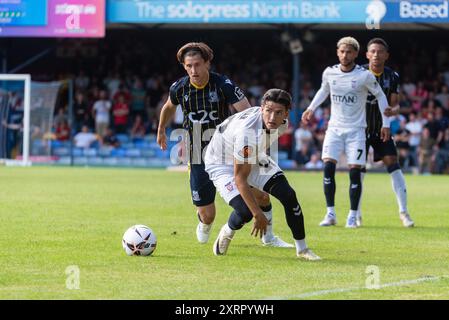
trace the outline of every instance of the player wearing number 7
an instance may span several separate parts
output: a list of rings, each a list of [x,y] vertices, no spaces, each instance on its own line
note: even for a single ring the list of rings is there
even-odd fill
[[[241,89],[225,76],[209,71],[213,55],[212,49],[204,43],[191,43],[186,44],[180,48],[177,54],[177,59],[188,74],[171,85],[169,92],[169,97],[163,107],[161,113],[157,136],[157,142],[164,151],[167,147],[167,139],[165,131],[166,127],[174,115],[177,105],[181,105],[184,115],[184,128],[188,133],[189,138],[187,142],[190,148],[189,153],[190,183],[192,200],[197,209],[199,221],[196,231],[198,241],[203,244],[208,241],[212,225],[215,218],[216,211],[214,202],[216,193],[216,189],[205,169],[202,155],[216,127],[231,114],[229,106],[233,106],[238,111],[245,110],[251,106]],[[267,231],[262,240],[265,245],[279,247],[293,247],[293,245],[286,243],[272,233],[272,213],[270,200],[267,194],[254,189],[253,193],[269,224]]]
[[[356,39],[349,37],[344,37],[337,42],[337,54],[340,64],[329,67],[323,72],[321,88],[316,94],[311,103],[302,116],[302,121],[306,123],[312,119],[313,113],[326,99],[330,94],[331,102],[331,114],[323,145],[322,157],[324,164],[324,191],[327,207],[327,212],[320,226],[331,226],[337,223],[335,208],[335,193],[336,189],[335,178],[336,165],[342,152],[345,152],[349,168],[350,184],[349,194],[350,198],[350,209],[346,223],[346,228],[356,228],[357,211],[362,189],[361,180],[361,168],[365,165],[366,159],[365,130],[367,126],[366,117],[366,100],[369,92],[376,97],[382,119],[381,138],[385,143],[390,137],[390,120],[384,113],[388,106],[388,101],[382,89],[372,73],[355,63],[360,47]]]

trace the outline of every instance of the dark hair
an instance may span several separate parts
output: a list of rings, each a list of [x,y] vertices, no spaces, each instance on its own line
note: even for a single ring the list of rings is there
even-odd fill
[[[177,53],[177,59],[179,63],[183,64],[186,56],[193,56],[197,54],[201,55],[201,56],[206,62],[212,60],[214,56],[213,54],[213,50],[206,44],[202,42],[192,42],[186,44],[179,49]]]
[[[286,91],[281,89],[273,88],[274,89],[269,89],[263,96],[261,101],[262,107],[266,102],[271,101],[280,104],[284,106],[288,109],[292,108],[291,107],[292,102],[292,98],[290,94]]]
[[[367,49],[373,44],[378,44],[383,45],[387,52],[389,51],[389,47],[385,40],[381,38],[374,38],[370,40],[367,45]]]

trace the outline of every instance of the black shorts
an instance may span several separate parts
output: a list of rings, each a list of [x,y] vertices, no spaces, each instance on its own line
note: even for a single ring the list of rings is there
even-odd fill
[[[374,151],[374,161],[376,162],[381,160],[386,156],[397,156],[397,151],[396,146],[394,141],[390,136],[390,138],[387,142],[383,142],[379,135],[367,135],[366,142],[366,155],[368,156],[369,147],[372,146]]]
[[[204,164],[189,164],[190,178],[190,185],[191,191],[192,201],[195,206],[205,206],[213,203],[215,200],[216,189],[213,183],[210,179],[208,174],[205,170]]]

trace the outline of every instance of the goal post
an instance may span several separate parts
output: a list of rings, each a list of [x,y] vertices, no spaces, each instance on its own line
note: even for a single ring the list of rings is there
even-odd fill
[[[7,81],[24,81],[23,92],[23,136],[22,155],[22,159],[18,161],[13,159],[8,159],[2,155],[6,164],[11,163],[20,165],[27,166],[31,165],[30,158],[30,115],[31,93],[31,74],[0,74],[0,82]]]

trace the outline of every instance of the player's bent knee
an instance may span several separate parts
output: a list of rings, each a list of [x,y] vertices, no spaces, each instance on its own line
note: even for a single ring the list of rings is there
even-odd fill
[[[228,224],[231,229],[236,230],[240,229],[243,225],[251,220],[253,216],[250,210],[244,201],[240,194],[232,199],[229,203],[234,210],[231,215],[228,221]]]

